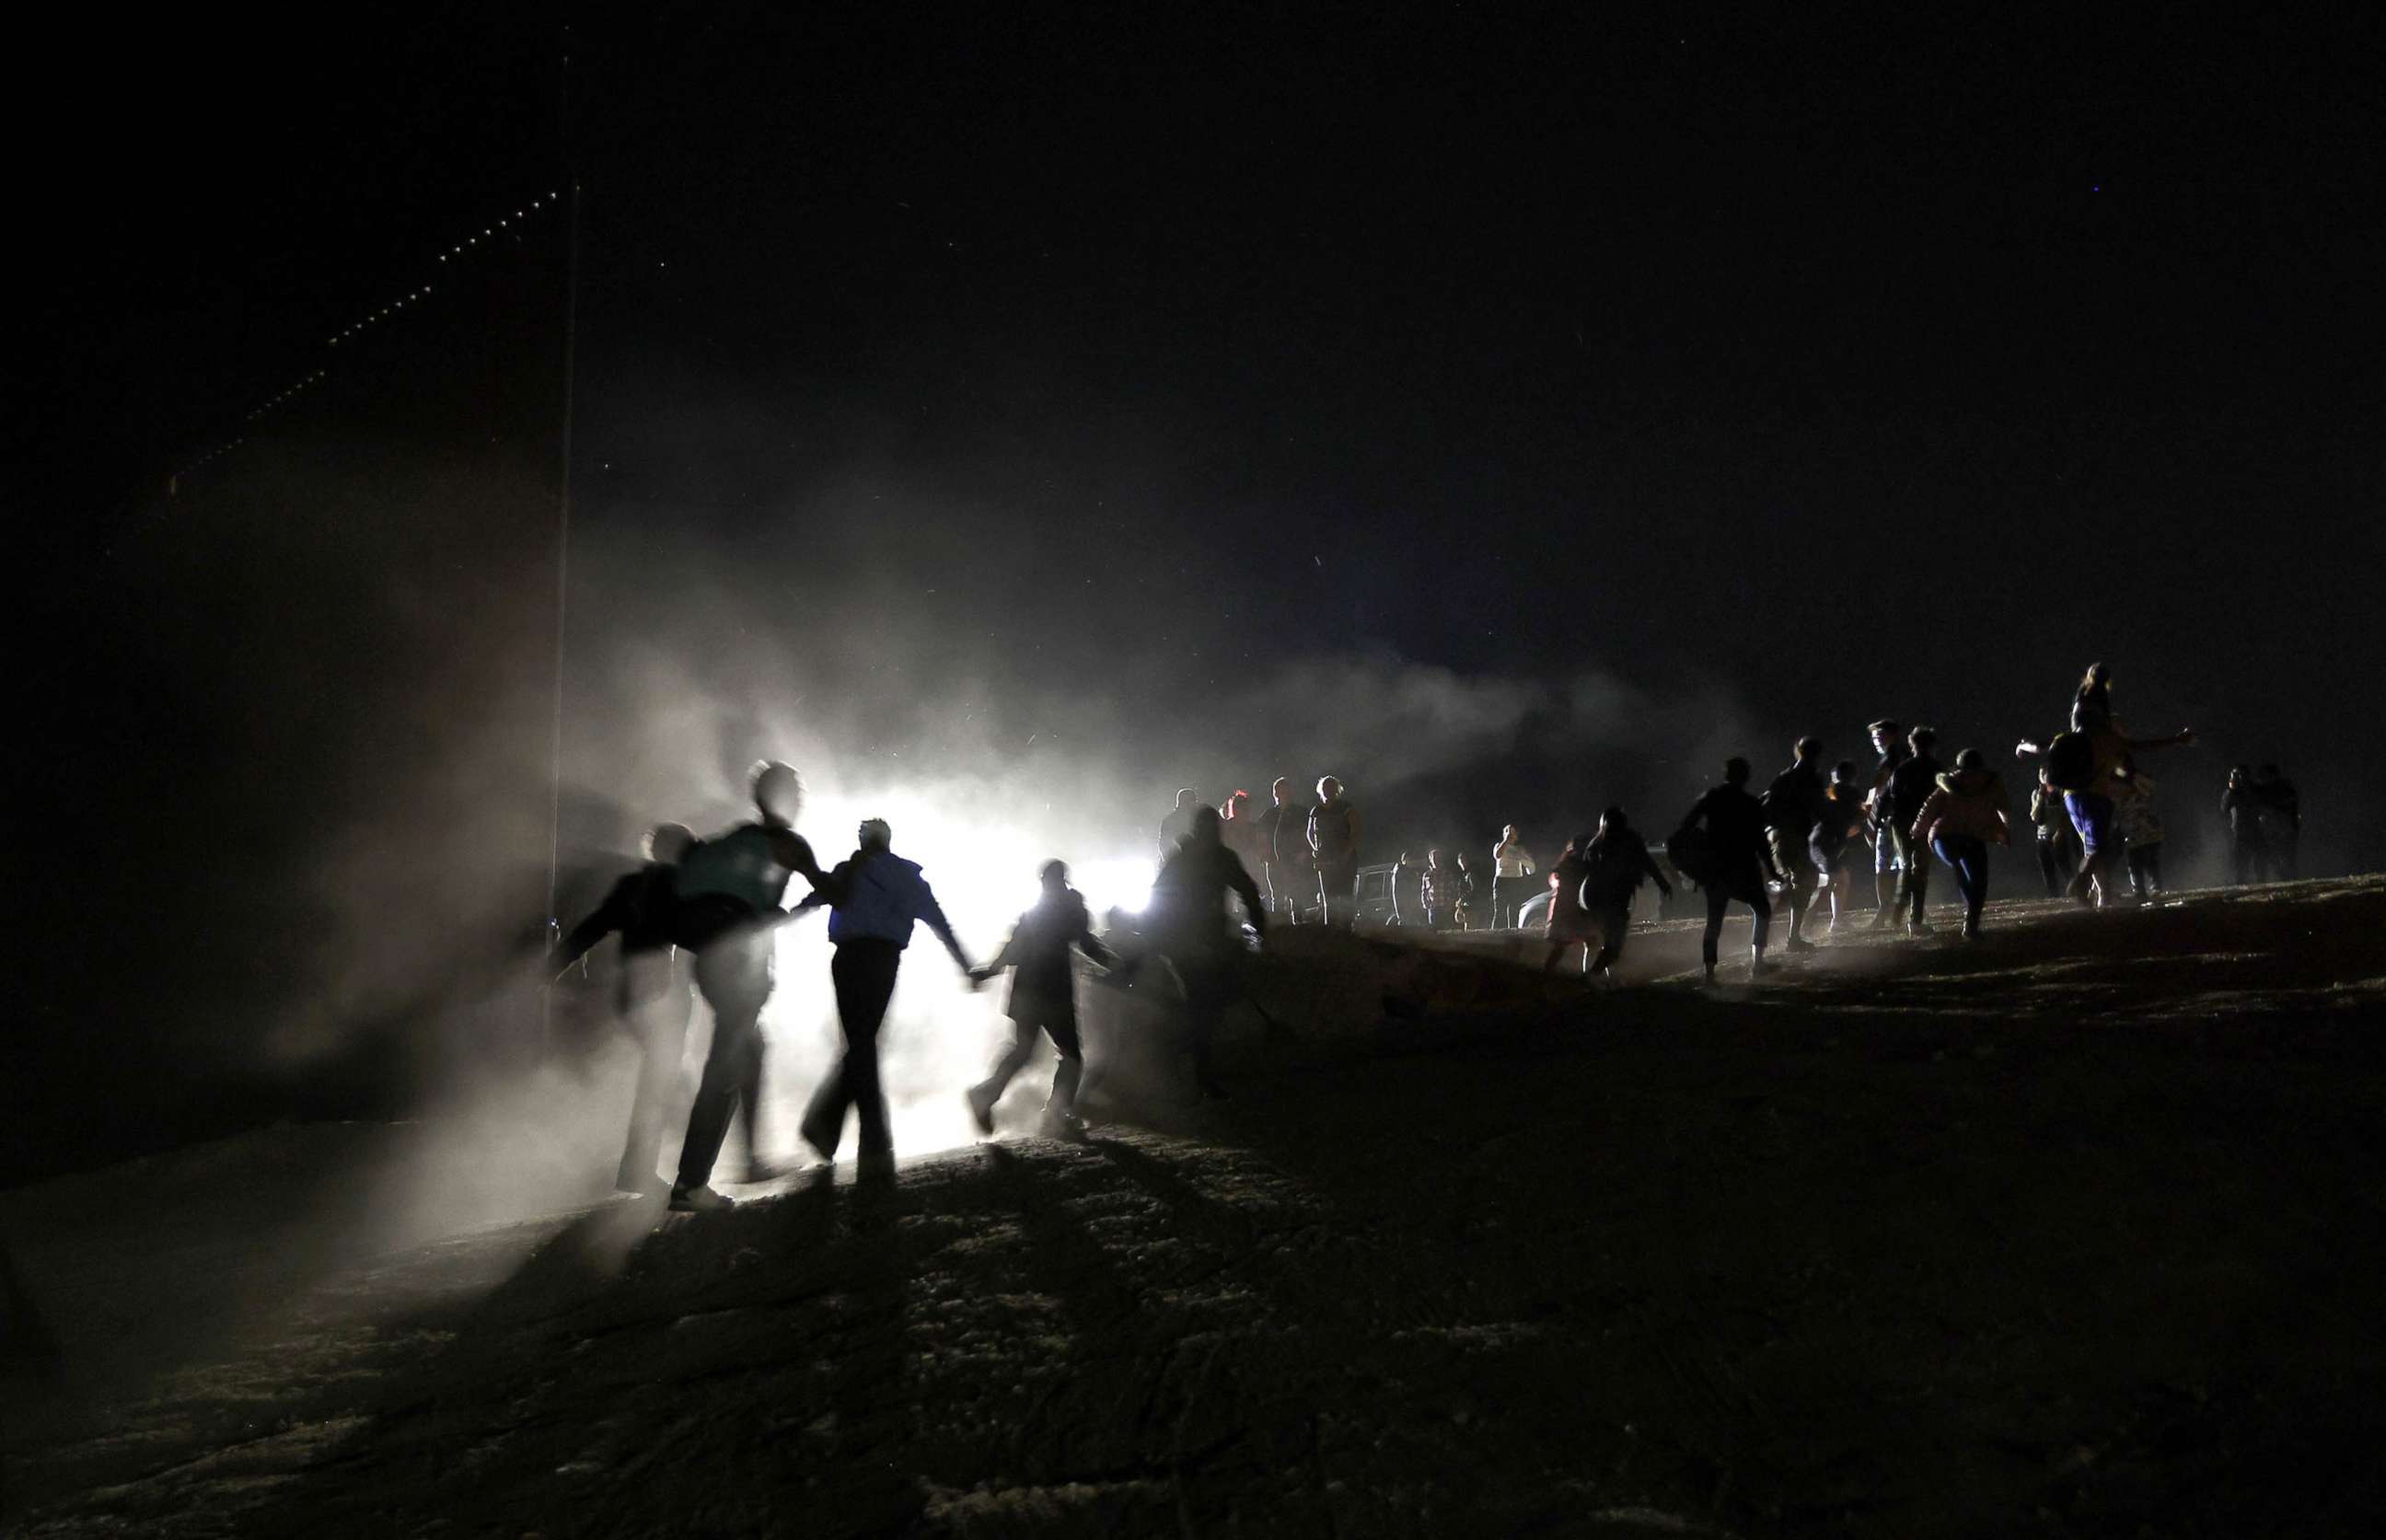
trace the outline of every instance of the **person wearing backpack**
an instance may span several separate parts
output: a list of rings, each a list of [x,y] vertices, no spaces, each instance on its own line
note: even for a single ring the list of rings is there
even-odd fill
[[[1683,818],[1668,846],[1699,852],[1684,873],[1699,883],[1706,899],[1706,923],[1701,945],[1705,983],[1713,983],[1720,935],[1728,904],[1739,900],[1753,911],[1750,970],[1752,978],[1769,970],[1764,958],[1772,914],[1765,879],[1780,880],[1764,838],[1764,811],[1756,797],[1745,789],[1752,770],[1745,757],[1734,757],[1726,762],[1724,782],[1706,792]]]
[[[1890,775],[1884,800],[1890,821],[1888,832],[1896,847],[1901,877],[1895,909],[1905,915],[1905,927],[1910,934],[1922,935],[1931,932],[1926,915],[1931,854],[1928,845],[1911,833],[1924,803],[1936,789],[1942,767],[1931,753],[1936,738],[1935,729],[1918,724],[1907,732],[1908,754]]]
[[[1663,899],[1669,899],[1674,892],[1639,833],[1631,828],[1624,808],[1613,805],[1602,811],[1597,833],[1589,839],[1584,862],[1587,871],[1580,886],[1580,904],[1601,933],[1601,948],[1589,961],[1589,973],[1612,982],[1628,934],[1633,903],[1642,881],[1654,880]]]
[[[682,823],[663,822],[651,829],[642,843],[643,865],[616,881],[597,908],[572,928],[558,953],[558,978],[576,965],[608,935],[619,933],[621,956],[614,994],[615,1014],[641,1048],[641,1064],[615,1186],[620,1192],[652,1193],[659,1180],[655,1169],[665,1123],[674,1113],[680,1094],[680,1063],[694,1002],[687,958],[672,941],[675,866],[695,841],[694,833]]]
[[[800,774],[782,761],[761,761],[748,777],[760,818],[688,846],[675,871],[672,928],[674,942],[695,952],[694,977],[714,1017],[713,1036],[692,1106],[669,1206],[675,1211],[729,1209],[735,1203],[709,1184],[732,1117],[743,1104],[751,1177],[764,1181],[783,1170],[765,1157],[760,1124],[764,1045],[758,1021],[773,987],[774,929],[790,876],[801,873],[816,889],[823,878],[809,844],[793,830],[804,798]]]
[[[2001,776],[1987,767],[1985,757],[1978,748],[1968,748],[1958,754],[1953,770],[1938,776],[1931,793],[1917,810],[1912,833],[1915,847],[1929,847],[1953,871],[1966,909],[1961,933],[1965,940],[1978,940],[1988,888],[1988,845],[2010,845],[2010,805]]]
[[[1811,840],[1825,802],[1826,788],[1816,766],[1824,745],[1818,737],[1808,735],[1794,744],[1792,764],[1773,778],[1762,798],[1767,845],[1775,867],[1788,881],[1787,906],[1790,931],[1783,945],[1789,951],[1811,951],[1815,945],[1802,934],[1804,911],[1815,892],[1819,874],[1811,858]]]

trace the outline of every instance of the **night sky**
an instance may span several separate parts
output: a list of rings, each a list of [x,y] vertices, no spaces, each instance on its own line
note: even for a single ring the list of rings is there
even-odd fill
[[[507,883],[543,839],[544,789],[459,783],[425,805],[375,800],[387,783],[438,783],[462,720],[512,735],[497,758],[538,763],[550,682],[566,219],[561,205],[452,266],[434,260],[468,232],[577,179],[583,188],[568,717],[575,846],[616,837],[643,809],[609,741],[609,680],[635,639],[670,635],[735,695],[760,657],[810,659],[802,695],[857,757],[936,753],[956,702],[982,707],[990,732],[1052,731],[1059,702],[1097,702],[1104,745],[1156,817],[1175,784],[1330,770],[1399,835],[1488,843],[1500,822],[1574,820],[1614,797],[1662,822],[1701,787],[1719,746],[1770,769],[1816,730],[1835,758],[1875,715],[1938,722],[1949,751],[2056,720],[2091,657],[2118,670],[2120,713],[2134,728],[2204,731],[2206,745],[2157,769],[2175,837],[2192,845],[2232,761],[2275,758],[2302,784],[2312,847],[2331,867],[2386,862],[2374,599],[2386,340],[2377,323],[2384,26],[2369,6],[2197,29],[2165,14],[1228,9],[1170,22],[1125,7],[874,21],[747,4],[666,8],[572,31],[502,6],[364,7],[297,34],[276,23],[182,17],[128,31],[95,19],[19,104],[38,274],[19,291],[17,536],[44,642],[18,653],[33,706],[13,896],[29,1006],[8,1032],[44,1100],[164,1106],[144,1087],[215,1045],[236,1063],[264,1006],[340,966],[313,948],[349,813],[392,815],[482,794],[543,825],[501,854]],[[1301,700],[1302,682],[1354,672],[1395,693],[1444,690],[1471,724],[1461,752],[1350,727],[1338,691]],[[436,276],[439,292],[368,337],[324,339]],[[704,745],[705,789],[769,745]],[[383,912],[439,909],[437,882],[409,874]],[[245,414],[319,368],[330,376],[257,427]],[[227,439],[251,438],[164,493],[168,476]]]

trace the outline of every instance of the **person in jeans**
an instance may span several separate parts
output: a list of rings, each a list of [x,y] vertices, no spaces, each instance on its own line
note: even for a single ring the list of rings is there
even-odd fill
[[[616,977],[615,1009],[622,1023],[641,1046],[641,1059],[626,1138],[616,1174],[616,1190],[641,1194],[657,1190],[656,1166],[665,1124],[676,1112],[682,1093],[681,1060],[694,1002],[688,958],[672,940],[675,893],[672,880],[677,863],[696,840],[686,826],[667,821],[655,826],[643,840],[644,865],[617,881],[600,905],[571,931],[558,957],[559,970],[567,970],[609,934],[620,934],[621,962]]]
[[[2049,899],[2061,898],[2078,868],[2078,837],[2064,802],[2063,794],[2053,786],[2049,771],[2041,766],[2028,808],[2036,835],[2035,843],[2040,869]]]
[[[1341,783],[1331,775],[1321,778],[1316,786],[1319,802],[1310,809],[1306,841],[1315,859],[1322,923],[1349,925],[1355,917],[1356,883],[1362,845],[1360,814],[1345,796]]]
[[[1868,733],[1878,757],[1869,790],[1864,800],[1873,848],[1876,902],[1872,929],[1886,928],[1898,911],[1902,870],[1899,842],[1894,836],[1888,807],[1888,786],[1895,771],[1909,755],[1901,724],[1889,718],[1869,723]]]
[[[1928,845],[1910,834],[1922,806],[1936,788],[1942,768],[1930,752],[1937,739],[1934,728],[1918,725],[1910,730],[1905,740],[1909,753],[1889,776],[1885,800],[1890,820],[1889,832],[1895,845],[1900,873],[1897,909],[1903,914],[1908,933],[1926,934],[1930,931],[1926,916],[1930,855]]]
[[[1520,908],[1543,884],[1531,881],[1539,872],[1535,857],[1522,843],[1517,826],[1505,825],[1492,853],[1491,929],[1514,928]]]
[[[884,820],[871,819],[860,823],[856,852],[826,876],[799,909],[830,904],[829,938],[834,948],[831,972],[845,1045],[841,1059],[807,1105],[798,1131],[824,1160],[834,1160],[848,1106],[858,1113],[859,1151],[865,1173],[885,1174],[892,1170],[893,1146],[880,1075],[877,1039],[915,923],[928,926],[974,988],[973,966],[916,864],[891,853],[891,829]]]
[[[1059,1057],[1040,1128],[1048,1137],[1083,1138],[1083,1122],[1075,1116],[1075,1099],[1084,1070],[1074,995],[1072,952],[1081,952],[1097,964],[1116,965],[1118,955],[1093,934],[1084,897],[1068,885],[1069,868],[1058,859],[1047,861],[1038,872],[1043,893],[1036,905],[1022,915],[998,956],[971,974],[973,982],[984,983],[1009,967],[1013,974],[1007,1012],[1013,1024],[1012,1036],[986,1080],[968,1089],[965,1098],[981,1134],[993,1133],[993,1109],[1015,1074],[1029,1061],[1038,1032],[1049,1037]]]
[[[1701,945],[1705,983],[1714,983],[1719,939],[1728,904],[1739,900],[1753,911],[1750,970],[1752,978],[1768,970],[1764,957],[1771,916],[1766,879],[1779,880],[1764,836],[1764,811],[1756,797],[1745,789],[1752,770],[1747,759],[1735,756],[1726,763],[1724,783],[1708,790],[1685,816],[1670,844],[1679,846],[1693,843],[1685,835],[1703,825],[1707,849],[1700,883],[1706,899],[1706,923]]]
[[[1959,753],[1953,770],[1938,775],[1934,788],[1918,809],[1911,831],[1915,848],[1928,847],[1952,869],[1966,909],[1961,933],[1968,940],[1978,940],[1988,890],[1988,845],[2010,845],[2010,805],[2001,775],[1988,768],[1984,755],[1975,747]]]

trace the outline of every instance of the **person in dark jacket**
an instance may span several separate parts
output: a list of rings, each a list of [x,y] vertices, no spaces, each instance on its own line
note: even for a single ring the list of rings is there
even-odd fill
[[[765,1157],[760,1124],[764,1045],[759,1019],[773,987],[774,924],[785,916],[781,907],[790,876],[800,873],[816,885],[821,873],[809,844],[792,829],[802,804],[802,779],[790,765],[767,760],[754,766],[750,782],[760,819],[688,846],[674,875],[673,933],[678,944],[695,951],[694,977],[715,1018],[712,1039],[691,1110],[670,1203],[673,1209],[712,1210],[732,1208],[732,1200],[711,1189],[709,1182],[731,1120],[743,1102],[751,1176],[760,1181],[778,1174],[778,1167]]]
[[[641,1065],[615,1186],[622,1192],[647,1193],[657,1189],[656,1165],[664,1126],[679,1104],[680,1064],[694,1001],[687,958],[672,941],[674,866],[696,839],[691,830],[673,821],[655,825],[643,841],[644,865],[616,881],[597,908],[572,928],[558,955],[559,972],[568,971],[609,935],[620,935],[621,962],[615,977],[614,1008],[622,1026],[641,1045]]]
[[[892,1171],[893,1146],[878,1058],[877,1036],[893,994],[901,960],[916,924],[925,924],[943,945],[973,988],[977,987],[973,966],[916,864],[891,852],[891,829],[884,820],[869,819],[859,824],[856,851],[826,875],[800,909],[830,904],[829,940],[835,949],[830,970],[846,1048],[838,1063],[815,1092],[803,1115],[798,1132],[824,1160],[834,1160],[848,1107],[857,1113],[860,1158],[864,1174],[878,1175]]]
[[[1293,800],[1293,784],[1288,777],[1277,777],[1271,785],[1272,805],[1258,816],[1266,857],[1259,877],[1270,913],[1296,924],[1306,883],[1301,877],[1314,862],[1307,845],[1308,809]]]
[[[1893,719],[1882,719],[1868,725],[1870,740],[1878,757],[1869,790],[1864,800],[1873,848],[1876,902],[1872,929],[1886,928],[1897,912],[1903,858],[1888,809],[1889,782],[1910,753],[1904,742],[1902,726]]]
[[[2078,840],[2060,790],[2053,785],[2049,770],[2041,765],[2029,806],[2040,868],[2049,899],[2062,898],[2078,866]]]
[[[2292,782],[2284,776],[2276,764],[2265,762],[2255,770],[2253,783],[2259,799],[2260,820],[2268,853],[2270,873],[2280,881],[2294,881],[2298,875],[2301,818],[2299,795]]]
[[[1164,958],[1176,976],[1183,994],[1182,1035],[1191,1059],[1196,1091],[1202,1096],[1220,1098],[1226,1095],[1214,1075],[1212,1052],[1216,1022],[1238,994],[1237,969],[1242,953],[1237,931],[1229,928],[1226,905],[1230,895],[1240,899],[1254,934],[1265,936],[1266,908],[1255,882],[1237,856],[1222,843],[1215,809],[1197,807],[1188,833],[1161,866],[1141,928],[1150,955]]]
[[[1726,763],[1724,783],[1710,789],[1686,814],[1673,843],[1690,844],[1683,835],[1703,825],[1707,848],[1701,885],[1706,898],[1707,920],[1701,945],[1705,981],[1712,983],[1717,958],[1718,942],[1728,903],[1737,899],[1754,912],[1750,974],[1756,977],[1768,970],[1764,958],[1771,915],[1765,879],[1779,879],[1764,837],[1764,812],[1758,799],[1745,789],[1752,770],[1745,758],[1734,757]]]
[[[1890,820],[1888,833],[1897,849],[1901,878],[1893,912],[1903,915],[1907,931],[1915,935],[1930,933],[1926,913],[1931,856],[1927,846],[1916,840],[1912,832],[1922,807],[1935,790],[1943,768],[1931,752],[1937,737],[1933,728],[1918,725],[1909,731],[1906,742],[1909,753],[1889,776],[1884,800]]]
[[[1601,932],[1601,949],[1589,960],[1589,970],[1591,976],[1612,980],[1627,935],[1635,896],[1643,880],[1654,880],[1663,898],[1671,898],[1672,889],[1639,833],[1631,828],[1624,808],[1611,806],[1602,812],[1597,832],[1588,842],[1584,864],[1587,870],[1580,887],[1580,902]]]
[[[965,1094],[973,1120],[982,1133],[993,1133],[993,1109],[1015,1074],[1029,1061],[1038,1032],[1049,1037],[1059,1056],[1040,1129],[1048,1137],[1083,1138],[1083,1124],[1074,1112],[1075,1097],[1083,1074],[1083,1058],[1074,996],[1073,953],[1081,952],[1099,965],[1116,965],[1118,955],[1092,933],[1088,911],[1082,896],[1068,885],[1069,869],[1062,860],[1048,860],[1039,872],[1043,894],[1037,904],[1021,916],[1003,947],[991,961],[972,972],[973,981],[984,983],[1009,967],[1013,972],[1007,1013],[1013,1023],[1013,1036],[986,1079]]]
[[[1793,748],[1793,762],[1771,781],[1762,799],[1767,845],[1774,865],[1788,883],[1789,933],[1784,944],[1786,951],[1809,951],[1815,945],[1802,934],[1804,911],[1815,892],[1818,876],[1810,850],[1815,827],[1822,812],[1827,791],[1818,768],[1824,745],[1819,738],[1810,735],[1800,739]]]
[[[1174,808],[1160,822],[1158,830],[1158,847],[1163,858],[1188,829],[1192,809],[1198,803],[1198,795],[1194,788],[1181,788],[1176,792]]]
[[[1322,923],[1349,925],[1355,918],[1357,874],[1361,859],[1362,826],[1359,813],[1345,795],[1341,782],[1329,775],[1317,782],[1318,803],[1309,810],[1307,840],[1316,864]]]
[[[2263,819],[2262,797],[2250,766],[2237,765],[2229,771],[2221,805],[2230,835],[2230,872],[2232,883],[2242,885],[2265,880],[2269,867],[2269,851]]]
[[[1828,928],[1836,933],[1846,900],[1847,875],[1845,870],[1845,850],[1866,823],[1853,762],[1842,760],[1833,767],[1807,846],[1817,874],[1817,889],[1809,906],[1812,910],[1828,909]]]

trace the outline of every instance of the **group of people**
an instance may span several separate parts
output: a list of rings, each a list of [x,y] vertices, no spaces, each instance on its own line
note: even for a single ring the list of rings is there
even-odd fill
[[[1348,925],[1355,919],[1363,823],[1339,779],[1328,774],[1315,782],[1313,805],[1299,803],[1291,779],[1278,776],[1271,785],[1269,805],[1260,808],[1248,791],[1237,790],[1215,806],[1220,839],[1256,884],[1260,908],[1294,923],[1313,901],[1321,923]],[[1173,855],[1203,804],[1193,787],[1178,790],[1174,809],[1160,822],[1159,845],[1163,863]]]
[[[992,1133],[994,1108],[1044,1036],[1059,1057],[1040,1127],[1048,1135],[1079,1138],[1084,1058],[1074,991],[1075,956],[1132,979],[1147,968],[1168,977],[1197,1091],[1222,1096],[1210,1055],[1217,1020],[1237,995],[1241,926],[1228,924],[1228,899],[1239,898],[1253,933],[1264,933],[1268,907],[1250,873],[1224,839],[1219,811],[1193,806],[1160,870],[1129,958],[1098,938],[1063,861],[1044,864],[1038,902],[1020,917],[1002,948],[983,967],[973,963],[917,864],[894,854],[887,822],[863,820],[852,856],[825,871],[796,828],[803,783],[792,766],[766,760],[751,771],[757,817],[705,840],[675,822],[657,826],[645,840],[645,858],[563,941],[556,960],[569,971],[609,934],[622,938],[616,1009],[641,1035],[644,1056],[616,1186],[642,1193],[661,1182],[654,1170],[674,1104],[694,988],[712,1010],[713,1033],[687,1120],[669,1203],[673,1210],[718,1210],[735,1204],[710,1183],[730,1124],[743,1108],[750,1180],[772,1180],[786,1169],[764,1154],[761,1013],[774,988],[775,928],[819,908],[829,909],[830,971],[844,1044],[842,1055],[807,1104],[797,1132],[823,1160],[834,1160],[849,1110],[856,1119],[862,1173],[875,1177],[892,1169],[893,1143],[876,1044],[915,925],[936,935],[973,989],[1009,970],[1011,1035],[986,1078],[964,1093],[979,1131]],[[791,908],[785,898],[797,875],[810,892]]]

